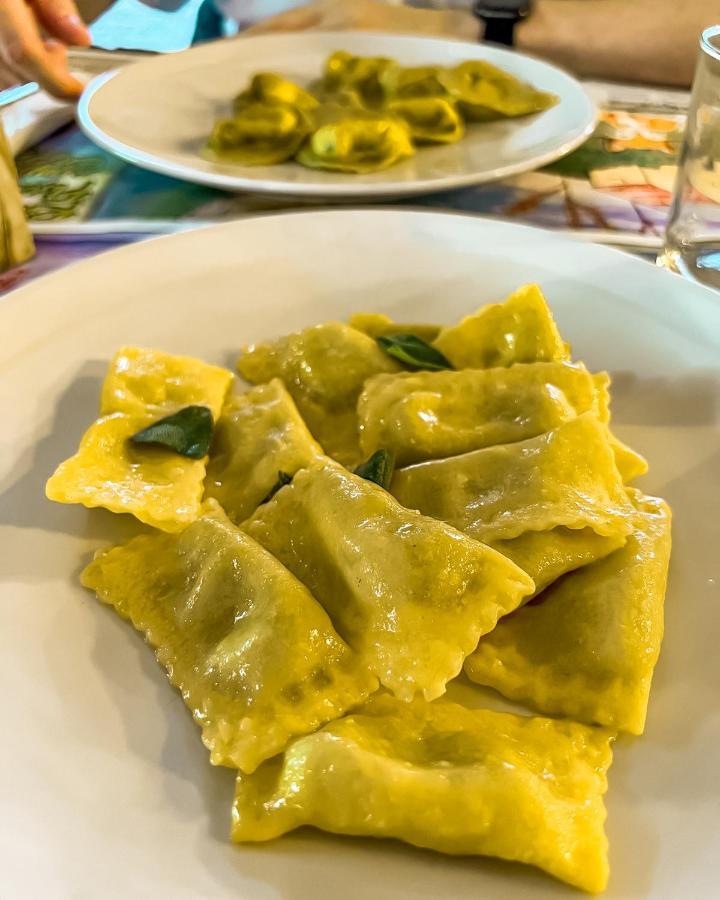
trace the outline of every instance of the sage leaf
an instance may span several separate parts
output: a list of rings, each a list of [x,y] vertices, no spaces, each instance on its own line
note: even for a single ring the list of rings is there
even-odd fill
[[[259,505],[262,505],[270,501],[279,490],[284,486],[291,483],[293,476],[279,469],[278,474],[278,479],[266,496],[261,500]]]
[[[452,365],[442,353],[430,344],[413,334],[396,334],[389,336],[378,336],[376,340],[380,347],[390,356],[396,359],[404,365],[412,369],[437,371],[447,369],[453,369]]]
[[[213,436],[213,417],[209,407],[193,405],[184,408],[151,424],[130,437],[132,443],[161,446],[182,456],[200,460],[208,454]]]
[[[355,468],[353,473],[359,476],[378,485],[388,491],[394,470],[395,462],[394,454],[390,451],[381,448],[371,455],[368,460],[362,463]]]

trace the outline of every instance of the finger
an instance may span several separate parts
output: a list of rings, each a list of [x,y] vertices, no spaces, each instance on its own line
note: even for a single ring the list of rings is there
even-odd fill
[[[7,89],[18,85],[18,77],[10,69],[0,66],[0,91],[3,91]]]
[[[40,37],[36,20],[31,10],[23,0],[4,0],[0,5],[0,60],[22,81],[36,81],[50,92],[61,98],[74,98],[82,91],[82,85],[68,72],[64,49],[58,49],[53,44],[46,48]]]
[[[66,99],[73,99],[79,96],[84,88],[84,84],[71,73],[69,69],[67,55],[67,46],[55,40],[47,40],[43,42],[46,61],[58,82],[59,89],[52,92],[57,96]]]
[[[320,23],[322,16],[321,10],[315,4],[312,4],[288,11],[260,22],[242,32],[242,35],[252,36],[261,34],[278,32],[307,30],[316,27]]]
[[[14,67],[19,76],[21,82],[35,81],[52,96],[62,100],[76,100],[82,92],[84,85],[70,73],[67,64],[67,52],[65,47],[57,42],[49,41],[44,44],[41,42],[39,50],[27,53]]]
[[[50,35],[62,41],[67,44],[79,46],[90,46],[91,38],[88,30],[78,13],[74,0],[31,0],[30,4],[38,19]]]

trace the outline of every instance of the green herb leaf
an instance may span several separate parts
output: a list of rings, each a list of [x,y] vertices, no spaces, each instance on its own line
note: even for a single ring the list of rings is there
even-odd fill
[[[146,444],[162,446],[180,455],[194,459],[201,459],[208,454],[213,437],[213,418],[210,409],[204,406],[193,405],[184,408],[150,425],[130,437],[134,444]]]
[[[278,474],[278,479],[277,481],[265,497],[261,500],[259,505],[262,505],[270,501],[279,490],[284,486],[291,483],[293,476],[279,469]]]
[[[396,334],[391,336],[380,336],[376,338],[378,344],[387,354],[412,369],[429,370],[435,370],[454,369],[448,359],[438,350],[430,344],[413,334]]]
[[[359,476],[378,485],[388,491],[394,470],[395,462],[394,454],[390,451],[384,449],[380,449],[371,455],[368,460],[354,468],[354,474]]]

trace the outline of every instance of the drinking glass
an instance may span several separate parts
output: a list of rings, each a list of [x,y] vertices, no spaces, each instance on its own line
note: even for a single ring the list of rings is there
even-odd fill
[[[664,250],[658,258],[658,264],[716,288],[720,289],[720,24],[704,30],[700,39],[700,53],[694,79],[683,149],[681,155],[666,235]]]

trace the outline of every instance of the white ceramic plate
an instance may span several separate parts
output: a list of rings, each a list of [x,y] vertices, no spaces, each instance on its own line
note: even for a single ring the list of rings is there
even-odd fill
[[[95,548],[132,532],[133,522],[101,511],[54,505],[44,499],[43,484],[58,462],[74,451],[83,430],[95,416],[106,360],[123,342],[154,346],[231,365],[242,343],[366,309],[384,311],[401,320],[450,322],[529,280],[539,280],[577,357],[614,375],[613,405],[617,434],[650,457],[651,469],[641,486],[668,498],[675,511],[675,544],[667,606],[667,636],[655,681],[646,736],[617,742],[608,795],[612,900],[704,900],[717,896],[720,778],[720,633],[720,297],[621,253],[512,225],[428,213],[339,211],[249,220],[163,238],[105,254],[32,284],[0,301],[0,677],[3,721],[0,758],[3,834],[0,849],[2,900],[166,900],[318,900],[478,900],[554,900],[579,894],[526,867],[476,859],[454,859],[389,842],[345,839],[304,831],[266,846],[236,847],[227,841],[233,773],[210,766],[195,724],[137,633],[78,586],[78,572]]]
[[[87,135],[101,146],[128,161],[165,174],[233,191],[243,190],[319,198],[363,198],[409,195],[485,182],[538,167],[568,153],[591,133],[596,115],[593,105],[579,83],[562,71],[538,60],[494,47],[452,41],[363,33],[302,33],[218,42],[141,62],[95,79],[83,94],[78,109],[78,121]],[[260,71],[276,71],[305,84],[318,77],[328,54],[342,48],[359,55],[387,55],[409,65],[435,64],[452,65],[467,59],[485,59],[561,98],[557,106],[537,116],[470,127],[464,140],[452,146],[421,148],[414,158],[380,173],[353,175],[306,169],[294,163],[268,167],[243,167],[206,161],[201,155],[215,120],[230,113],[232,98],[244,88],[252,75]]]

